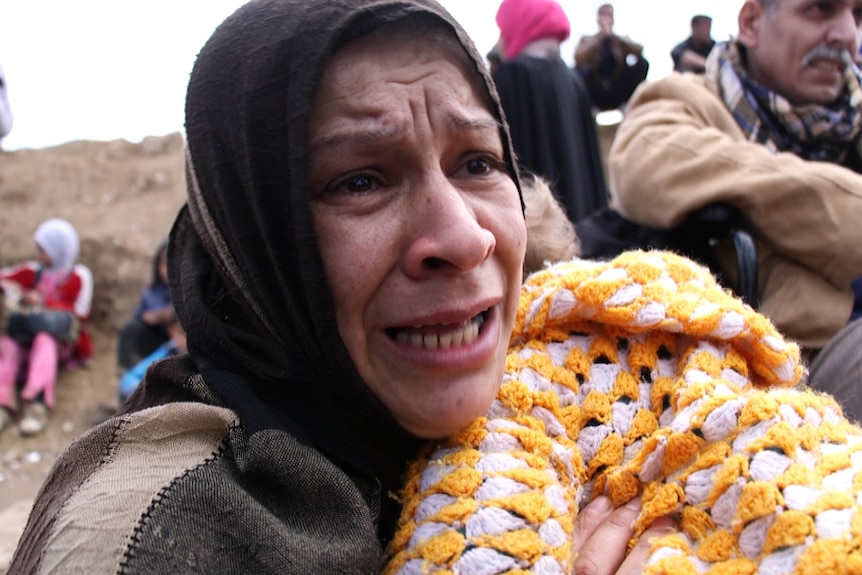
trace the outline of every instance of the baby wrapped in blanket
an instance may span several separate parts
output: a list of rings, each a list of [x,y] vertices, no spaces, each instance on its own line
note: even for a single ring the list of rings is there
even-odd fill
[[[644,506],[636,524],[636,538],[657,518],[674,513],[679,519],[679,532],[654,540],[646,573],[695,574],[862,573],[862,429],[845,420],[835,399],[798,387],[803,374],[797,345],[784,341],[768,320],[719,287],[707,269],[671,253],[629,252],[608,263],[575,261],[557,264],[530,276],[524,285],[501,390],[487,413],[455,437],[430,447],[410,468],[402,496],[404,506],[385,572],[391,574],[456,573],[462,575],[494,575],[508,573],[566,574],[573,563],[572,537],[579,510],[596,494],[605,494],[618,506],[641,494]]]

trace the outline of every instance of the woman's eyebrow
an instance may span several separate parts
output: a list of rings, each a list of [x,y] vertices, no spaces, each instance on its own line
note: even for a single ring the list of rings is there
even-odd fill
[[[453,115],[447,117],[447,124],[463,130],[479,131],[486,130],[492,130],[496,131],[503,127],[501,123],[493,118],[477,117],[468,118],[460,115]]]
[[[312,151],[329,150],[346,146],[356,146],[365,147],[394,139],[410,130],[413,126],[409,121],[396,124],[381,126],[376,126],[365,129],[361,128],[354,130],[339,133],[327,134],[312,140],[310,147]],[[492,131],[496,132],[503,126],[500,122],[492,118],[475,117],[471,118],[455,114],[450,114],[445,118],[446,124],[461,131]]]
[[[364,129],[360,129],[324,135],[313,140],[310,146],[312,151],[336,148],[349,145],[360,146],[366,146],[393,139],[411,129],[411,125],[408,121],[401,123]]]

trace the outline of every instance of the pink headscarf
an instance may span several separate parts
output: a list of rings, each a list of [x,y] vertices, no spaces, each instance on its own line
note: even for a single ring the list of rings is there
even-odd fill
[[[570,36],[570,23],[563,9],[556,0],[503,0],[496,15],[496,21],[500,29],[504,45],[504,55],[506,60],[517,56],[526,45],[539,39],[552,38],[562,42]]]

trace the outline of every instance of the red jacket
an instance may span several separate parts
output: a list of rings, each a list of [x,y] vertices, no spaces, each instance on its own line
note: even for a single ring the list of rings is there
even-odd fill
[[[75,344],[75,355],[82,360],[89,359],[93,353],[93,347],[92,340],[88,332],[83,327],[90,315],[93,295],[93,280],[91,271],[85,265],[78,263],[73,268],[67,278],[59,283],[55,289],[44,295],[44,305],[48,308],[73,312],[83,326]],[[40,276],[38,271],[40,265],[36,262],[27,262],[0,270],[0,280],[12,281],[20,285],[23,290],[30,290],[37,289]]]

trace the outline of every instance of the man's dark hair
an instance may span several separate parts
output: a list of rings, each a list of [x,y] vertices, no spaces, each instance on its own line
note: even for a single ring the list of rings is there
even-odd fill
[[[699,14],[692,17],[691,22],[692,27],[699,25],[702,23],[709,22],[711,23],[712,19],[710,16],[701,14]]]

